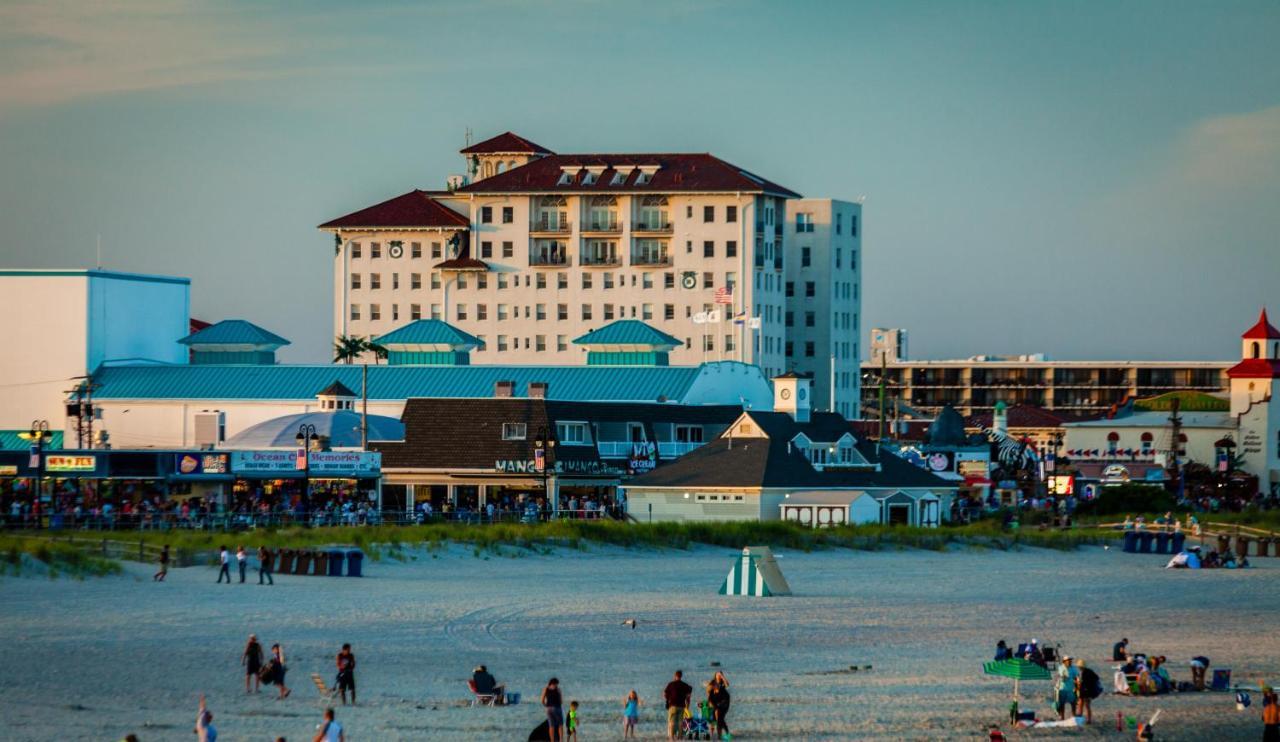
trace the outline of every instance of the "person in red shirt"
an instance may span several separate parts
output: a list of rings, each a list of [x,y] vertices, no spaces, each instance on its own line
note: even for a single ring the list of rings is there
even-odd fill
[[[351,691],[351,704],[356,705],[356,686],[354,676],[354,670],[356,666],[356,659],[353,654],[349,643],[344,643],[336,658],[337,672],[337,686],[340,693],[343,705],[346,705],[346,696],[347,690]]]
[[[682,671],[676,670],[672,681],[668,683],[663,692],[667,710],[668,720],[668,740],[676,740],[680,738],[682,724],[692,693],[692,687],[682,680]]]

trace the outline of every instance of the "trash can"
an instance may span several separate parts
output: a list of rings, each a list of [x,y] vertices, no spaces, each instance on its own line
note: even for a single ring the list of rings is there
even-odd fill
[[[1170,534],[1166,532],[1160,532],[1156,534],[1156,553],[1163,554],[1168,553],[1169,541]]]
[[[1185,543],[1186,535],[1180,532],[1176,532],[1171,535],[1171,550],[1174,554],[1182,551]]]
[[[294,566],[296,554],[294,550],[290,549],[281,549],[279,552],[279,566],[277,570],[278,574],[292,574]]]
[[[1247,557],[1249,554],[1249,547],[1251,539],[1246,536],[1237,536],[1235,541],[1236,545],[1236,555],[1239,557]]]
[[[1138,535],[1135,531],[1128,531],[1124,533],[1124,542],[1123,551],[1130,553],[1134,553],[1137,551]]]
[[[1152,549],[1153,534],[1148,531],[1144,531],[1139,534],[1139,553],[1151,553]]]
[[[345,557],[345,553],[337,549],[328,551],[328,565],[327,576],[342,576]]]
[[[326,576],[328,572],[329,551],[315,551],[313,557],[313,570],[312,574],[318,576]]]
[[[312,552],[305,550],[298,550],[293,573],[299,575],[306,575],[310,574],[312,559]]]
[[[352,577],[362,577],[362,567],[363,553],[357,550],[352,550],[347,553],[347,576]]]
[[[1257,540],[1257,556],[1262,557],[1267,557],[1272,555],[1271,547],[1274,542],[1273,539],[1264,537]]]
[[[1219,554],[1225,553],[1230,547],[1230,540],[1229,536],[1223,535],[1217,536],[1217,550]]]

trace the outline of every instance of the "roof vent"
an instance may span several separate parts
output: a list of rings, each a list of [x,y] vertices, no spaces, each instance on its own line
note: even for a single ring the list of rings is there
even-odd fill
[[[513,381],[504,381],[500,380],[495,382],[494,392],[494,396],[500,398],[508,398],[514,396],[515,382]]]
[[[529,398],[538,399],[545,399],[547,394],[548,386],[547,382],[530,382],[528,385],[528,394]]]

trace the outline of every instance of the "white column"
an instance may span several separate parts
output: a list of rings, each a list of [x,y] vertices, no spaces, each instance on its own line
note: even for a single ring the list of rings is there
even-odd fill
[[[406,487],[406,513],[411,514],[414,512],[415,504],[415,484],[408,484]]]

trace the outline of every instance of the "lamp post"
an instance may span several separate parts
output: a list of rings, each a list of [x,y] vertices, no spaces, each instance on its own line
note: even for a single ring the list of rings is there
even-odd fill
[[[32,441],[32,457],[36,471],[33,505],[33,510],[39,511],[44,470],[43,455],[44,441],[52,437],[47,420],[33,420],[29,431],[18,434],[22,439]],[[50,528],[54,524],[50,516]],[[51,505],[53,505],[53,496],[51,492]],[[29,460],[29,466],[33,465]]]
[[[304,492],[308,508],[310,506],[310,495],[309,456],[312,443],[319,438],[314,424],[304,423],[299,426],[299,431],[295,438],[299,446],[303,448]]]
[[[553,501],[549,486],[549,469],[553,466],[551,453],[555,446],[555,442],[547,426],[540,426],[535,439],[535,467],[541,471],[545,496],[550,504],[553,514],[558,513],[558,497]]]

